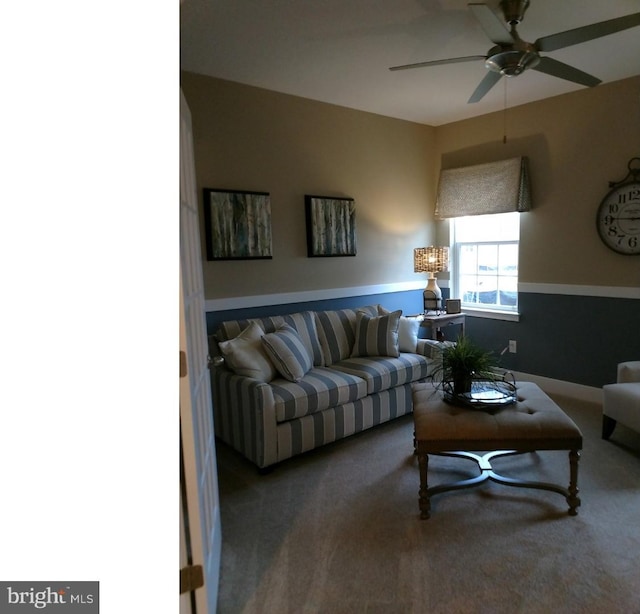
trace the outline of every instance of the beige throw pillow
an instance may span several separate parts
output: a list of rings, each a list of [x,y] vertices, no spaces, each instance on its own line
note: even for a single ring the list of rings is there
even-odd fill
[[[256,379],[263,382],[270,382],[276,375],[276,369],[267,354],[262,344],[263,331],[256,322],[252,323],[233,339],[219,343],[220,350],[230,368],[237,374]]]

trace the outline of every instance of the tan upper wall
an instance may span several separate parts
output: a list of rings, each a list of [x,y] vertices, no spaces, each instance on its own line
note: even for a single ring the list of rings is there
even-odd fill
[[[206,261],[202,232],[205,293],[207,299],[293,292],[416,281],[412,257],[412,248],[430,244],[433,239],[433,202],[436,178],[431,171],[436,163],[435,128],[183,72],[181,85],[192,114],[198,195],[202,199],[202,188],[214,188],[265,191],[271,194],[273,260],[227,261]],[[305,194],[355,198],[356,203],[357,257],[307,258],[304,198]]]
[[[438,163],[444,168],[452,168],[523,155],[529,156],[533,197],[533,210],[521,216],[520,282],[578,285],[640,287],[640,257],[620,255],[607,248],[599,238],[595,223],[598,206],[609,189],[609,181],[620,181],[626,177],[629,159],[640,156],[640,76],[509,109],[506,113],[507,144],[503,144],[505,113],[497,113],[438,127],[436,133]],[[439,223],[437,233],[440,241],[447,236],[445,223]]]
[[[640,286],[640,257],[615,254],[599,240],[595,223],[596,211],[611,182],[624,179],[629,159],[640,154],[640,77],[580,90],[573,93],[492,114],[435,128],[357,111],[184,72],[181,85],[193,115],[198,196],[204,187],[264,191],[271,193],[273,248],[273,260],[207,262],[202,241],[206,299],[211,299],[374,285],[416,280],[412,264],[412,247],[447,242],[446,223],[434,223],[433,214],[440,165],[449,168],[523,155],[529,156],[534,209],[521,217],[520,281],[526,283],[634,287]],[[304,194],[355,197],[358,251],[357,257],[307,258]],[[506,119],[507,144],[502,144]]]

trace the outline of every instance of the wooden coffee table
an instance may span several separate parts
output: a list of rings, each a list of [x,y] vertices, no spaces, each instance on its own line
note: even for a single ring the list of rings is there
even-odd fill
[[[418,383],[413,385],[414,447],[418,457],[420,476],[419,506],[422,519],[430,518],[432,496],[447,491],[471,487],[489,480],[511,486],[552,491],[564,495],[569,506],[568,515],[576,515],[581,502],[578,496],[578,463],[583,440],[580,428],[537,385],[527,382],[517,384],[517,402],[488,410],[465,407],[445,402],[441,391],[426,383]],[[529,481],[506,477],[495,472],[490,461],[496,457],[540,450],[567,450],[569,454],[569,488],[549,483]],[[469,479],[428,487],[428,454],[434,454],[469,459],[477,463],[480,474]],[[483,455],[473,454],[482,450]]]

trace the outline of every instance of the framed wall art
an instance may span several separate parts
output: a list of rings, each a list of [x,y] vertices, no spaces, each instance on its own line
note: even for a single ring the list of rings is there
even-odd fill
[[[266,192],[255,192],[204,188],[203,193],[207,260],[272,259],[272,250],[270,194]]]
[[[356,248],[355,200],[351,198],[338,198],[321,196],[305,195],[308,257],[356,256]]]

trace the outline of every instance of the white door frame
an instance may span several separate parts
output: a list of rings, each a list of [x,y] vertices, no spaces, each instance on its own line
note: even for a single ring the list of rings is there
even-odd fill
[[[196,614],[215,614],[216,610],[221,552],[221,531],[214,428],[211,395],[201,250],[191,116],[187,103],[181,90],[180,95],[180,354],[181,371],[180,384],[180,423],[182,456],[184,461],[183,484],[186,501],[182,501],[181,510],[185,514],[189,535],[182,536],[190,546],[192,565],[202,565],[205,586],[196,590],[189,606],[185,603],[185,608],[195,604]]]

